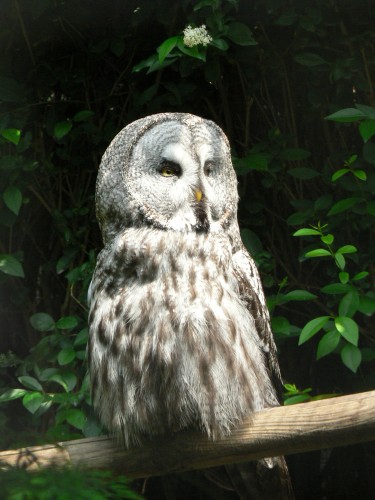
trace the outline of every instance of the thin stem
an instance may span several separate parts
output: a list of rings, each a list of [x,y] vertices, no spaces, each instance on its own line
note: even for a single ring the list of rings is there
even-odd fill
[[[14,3],[17,15],[18,20],[20,24],[22,33],[29,52],[30,57],[32,61],[33,66],[36,67],[36,63],[32,48],[27,32],[22,16],[18,0],[14,0]]]

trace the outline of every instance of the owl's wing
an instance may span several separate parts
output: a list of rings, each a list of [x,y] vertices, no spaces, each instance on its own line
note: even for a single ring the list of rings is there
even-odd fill
[[[233,256],[234,269],[238,280],[240,296],[254,319],[262,351],[263,350],[269,375],[280,401],[282,394],[282,381],[276,352],[276,348],[271,329],[270,318],[258,270],[254,261],[241,243],[238,250]],[[255,462],[226,466],[226,470],[237,493],[241,499],[274,500],[292,500],[294,496],[286,463],[284,457],[275,457]]]
[[[234,269],[238,282],[240,297],[255,320],[255,324],[259,339],[260,346],[264,354],[268,371],[279,400],[281,400],[282,394],[282,381],[276,351],[276,347],[271,329],[270,318],[263,289],[258,270],[254,261],[241,242],[239,249],[234,253],[233,257]]]

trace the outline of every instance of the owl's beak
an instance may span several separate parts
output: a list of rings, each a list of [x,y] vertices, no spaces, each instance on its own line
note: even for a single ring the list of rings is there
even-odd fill
[[[200,202],[202,198],[203,194],[202,191],[198,190],[196,190],[194,194],[195,194],[195,199],[196,197],[197,202]]]

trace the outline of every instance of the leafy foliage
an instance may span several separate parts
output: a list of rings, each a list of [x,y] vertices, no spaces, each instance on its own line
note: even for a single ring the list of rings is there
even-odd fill
[[[369,3],[283,0],[186,0],[171,4],[164,0],[73,2],[45,0],[4,0],[0,7],[1,29],[0,126],[0,235],[1,334],[0,339],[0,421],[6,431],[1,434],[2,447],[95,435],[102,431],[91,411],[85,364],[87,310],[86,295],[95,260],[101,244],[94,211],[95,179],[100,157],[115,134],[130,121],[158,111],[188,111],[216,121],[228,134],[232,147],[241,200],[239,214],[243,240],[258,264],[265,287],[284,376],[290,382],[286,387],[286,403],[305,401],[328,394],[365,390],[375,385],[375,346],[372,323],[375,310],[374,274],[375,160],[374,35],[370,22],[373,14]],[[187,46],[184,42],[184,30],[204,25],[211,42]]]
[[[69,498],[74,498],[78,500],[93,500],[122,499],[141,500],[141,496],[131,491],[128,484],[129,482],[126,478],[119,476],[114,478],[109,472],[99,471],[87,471],[83,474],[81,470],[75,470],[66,468],[58,470],[48,468],[37,472],[29,473],[23,469],[13,468],[0,471],[0,483],[2,487],[2,494],[4,499],[11,500],[27,499],[30,500],[48,500],[52,498],[59,500],[65,500]]]

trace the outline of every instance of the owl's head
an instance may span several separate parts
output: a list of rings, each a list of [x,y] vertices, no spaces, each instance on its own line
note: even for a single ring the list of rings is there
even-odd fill
[[[193,231],[214,232],[221,231],[236,218],[238,197],[236,176],[232,166],[228,141],[224,133],[215,123],[190,114],[172,113],[163,113],[149,116],[131,123],[116,136],[103,156],[99,171],[96,190],[97,215],[105,243],[126,227],[148,225],[156,228],[180,231]]]

